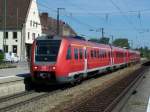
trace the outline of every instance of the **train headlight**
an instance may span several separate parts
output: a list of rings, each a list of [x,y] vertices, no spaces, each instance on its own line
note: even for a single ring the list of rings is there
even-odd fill
[[[57,68],[54,66],[51,68],[54,70]]]
[[[39,68],[36,66],[34,66],[34,69],[37,70]]]

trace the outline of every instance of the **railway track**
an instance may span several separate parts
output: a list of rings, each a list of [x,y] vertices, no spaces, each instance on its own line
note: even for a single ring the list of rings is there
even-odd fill
[[[111,112],[118,103],[128,92],[136,83],[144,77],[144,72],[146,69],[147,68],[143,67],[142,68],[136,71],[131,75],[130,75],[116,83],[110,87],[102,91],[98,92],[95,94],[84,100],[80,102],[76,102],[74,105],[76,106],[71,106],[67,109],[63,110],[66,112]],[[120,111],[116,111],[114,112],[118,112]]]
[[[66,92],[70,90],[70,87],[66,86],[68,87],[58,87],[45,91],[41,90],[42,92],[31,91],[29,92],[22,92],[22,93],[7,97],[3,98],[0,99],[0,112],[15,112],[13,111],[20,112],[28,112],[26,111],[34,112],[32,111],[40,112],[44,112],[48,110],[50,110],[49,109],[51,105],[48,104],[53,103],[51,104],[56,103],[57,106],[57,101],[53,100],[52,101],[53,97],[57,97],[56,98],[62,95]],[[108,106],[108,102],[111,102],[115,99],[110,99],[109,101],[105,102],[106,104],[102,104],[101,100],[102,101],[106,101],[104,100],[113,96],[109,94],[111,93],[119,95],[118,94],[120,93],[116,92],[111,92],[114,91],[111,87],[110,89],[107,93],[107,91],[103,91],[101,94],[97,94],[92,97],[92,101],[90,98],[90,102],[94,104],[94,101],[99,101],[100,104],[101,102],[101,106],[104,112],[104,109],[106,109],[106,105]],[[86,102],[83,103],[83,102],[79,105],[78,106],[80,107],[76,107],[79,109],[74,108],[73,107],[71,111],[75,111],[86,112],[86,110],[91,111],[95,109],[100,110],[99,107],[99,105],[96,106],[96,105],[87,104],[88,108],[83,106],[84,104],[85,103],[89,101],[87,99]],[[92,79],[91,79],[83,82],[83,83],[87,84],[91,81],[89,80],[94,80]],[[101,97],[101,96],[105,96],[106,97]],[[62,94],[60,93],[65,92]],[[123,83],[123,84],[127,85],[124,83]],[[74,89],[73,87],[72,90]],[[102,98],[97,98],[100,97]],[[100,112],[102,112],[101,110]],[[105,112],[107,112],[106,110]],[[56,94],[58,95],[55,95]],[[53,109],[53,106],[52,107]],[[45,108],[45,111],[44,110]]]
[[[0,99],[0,112],[5,112],[20,106],[24,105],[24,104],[33,101],[31,100],[36,100],[38,98],[48,95],[48,93],[39,93],[35,92],[31,91],[33,92],[25,92],[12,96],[11,96],[4,98]]]
[[[33,91],[27,92],[28,91],[24,92],[11,96],[5,97],[0,99],[0,112],[9,112],[15,109],[19,110],[18,109],[18,107],[24,106],[25,105],[29,103],[38,101],[38,100],[49,96],[50,95],[55,94],[55,93],[60,91],[61,90],[56,90],[52,92],[37,92]]]

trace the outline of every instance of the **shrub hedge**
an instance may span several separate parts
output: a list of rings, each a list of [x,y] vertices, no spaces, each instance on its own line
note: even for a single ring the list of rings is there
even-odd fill
[[[0,63],[3,62],[4,57],[4,53],[0,53]]]

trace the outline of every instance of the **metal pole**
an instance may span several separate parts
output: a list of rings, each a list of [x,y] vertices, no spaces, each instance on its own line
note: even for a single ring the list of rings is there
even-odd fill
[[[131,45],[133,50],[133,40],[131,40]]]
[[[57,34],[59,37],[60,33],[60,19],[59,18],[60,10],[64,10],[66,8],[57,8]]]
[[[4,0],[4,10],[3,15],[4,13],[3,20],[3,26],[4,24],[3,29],[4,27],[3,31],[4,29],[3,38],[3,50],[5,54],[6,48],[5,49],[6,42],[6,21],[7,23],[6,18],[7,20],[6,15],[7,11],[6,2],[8,1]]]
[[[59,12],[60,8],[57,8],[57,35],[59,35]]]
[[[18,7],[17,9],[17,30],[18,28]]]

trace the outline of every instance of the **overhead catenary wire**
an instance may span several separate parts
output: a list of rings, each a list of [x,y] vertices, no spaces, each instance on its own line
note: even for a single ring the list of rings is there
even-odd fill
[[[112,5],[117,9],[126,21],[131,27],[133,27],[134,30],[139,33],[138,29],[136,28],[132,22],[132,20],[131,22],[121,9],[113,0],[109,0]]]
[[[70,18],[77,23],[84,26],[91,28],[95,28],[95,27],[85,22],[81,21],[72,15],[72,13],[68,11],[64,10],[67,14],[65,14],[66,17]],[[42,7],[47,8],[47,9],[56,13],[57,13],[57,10],[55,10],[51,8],[45,4],[42,3],[42,4],[38,2],[36,3]],[[35,2],[36,2],[36,1],[35,0]]]

